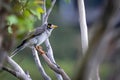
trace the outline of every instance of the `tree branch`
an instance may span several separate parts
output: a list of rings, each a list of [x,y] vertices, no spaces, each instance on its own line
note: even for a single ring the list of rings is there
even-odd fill
[[[78,0],[78,4],[79,14],[79,20],[81,33],[81,40],[82,48],[83,56],[85,54],[88,48],[88,33],[86,19],[86,15],[85,11],[84,0]]]
[[[19,78],[14,70],[11,69],[6,67],[2,67],[2,70],[4,70],[8,72],[13,75],[19,79]]]
[[[13,69],[14,69],[14,73],[13,74],[17,76],[20,80],[22,79],[23,80],[32,80],[30,77],[30,75],[25,73],[19,65],[13,60],[12,60],[8,55],[6,60],[10,66],[12,66]],[[13,70],[12,71],[10,72],[13,72]]]
[[[51,80],[51,79],[46,73],[44,70],[44,69],[40,61],[39,57],[35,48],[33,47],[32,46],[32,51],[35,62],[41,74],[44,79],[45,80]]]
[[[45,2],[47,0],[44,0],[43,8],[45,12],[42,17],[43,17],[42,22],[42,24],[48,23],[47,20],[48,22],[48,18],[55,4],[56,0],[52,0],[52,3],[50,8],[46,11],[46,7]],[[45,42],[46,48],[47,46],[47,52],[48,50],[47,54],[51,61],[55,63],[56,63],[53,55],[53,51],[51,45],[49,41],[49,37]],[[58,80],[63,80],[60,74],[55,73],[56,76]],[[55,66],[57,67],[56,64]]]
[[[43,52],[42,47],[38,46],[36,46],[37,51],[41,54],[44,59],[50,68],[55,72],[62,75],[63,79],[64,80],[70,80],[69,76],[65,73],[63,69],[60,68],[57,64],[52,62],[46,55],[44,51]],[[56,66],[57,66],[57,67],[56,68]]]
[[[111,44],[110,46],[111,39],[115,36],[115,32],[117,31],[112,31],[115,29],[113,29],[115,26],[116,25],[112,23],[115,23],[111,21],[114,21],[112,20],[111,19],[113,15],[114,10],[115,12],[114,8],[115,10],[114,6],[116,6],[115,4],[113,7],[114,0],[107,0],[107,2],[108,2],[106,6],[103,14],[100,21],[97,25],[97,26],[94,27],[98,28],[94,31],[96,32],[91,34],[93,34],[93,37],[90,43],[90,46],[87,51],[81,62],[81,64],[79,66],[79,70],[76,71],[80,72],[76,74],[77,76],[74,80],[97,80],[101,79],[97,76],[99,75],[95,76],[97,74],[98,74],[99,67],[105,57],[106,54],[110,48]],[[93,78],[98,77],[95,79]]]
[[[46,11],[46,0],[43,0],[43,7],[42,5],[44,12],[44,14],[42,16],[42,24],[44,24],[44,22],[47,23],[47,21],[45,21]]]
[[[50,62],[56,63],[56,62],[53,55],[53,51],[51,45],[49,41],[49,40],[48,38],[45,42],[45,44],[47,48],[47,54],[48,58],[52,61]],[[55,73],[56,76],[58,80],[63,80],[60,74]],[[55,66],[57,67],[56,64]]]
[[[0,48],[0,71],[3,66],[6,58],[6,54],[7,55],[5,50],[2,48]]]
[[[44,20],[44,23],[46,23],[51,12],[55,4],[56,0],[52,0],[51,7],[46,11],[47,12],[43,14],[45,14],[43,22]],[[44,11],[47,9],[45,8],[44,7],[45,10]],[[44,0],[44,1],[45,1],[46,0]]]

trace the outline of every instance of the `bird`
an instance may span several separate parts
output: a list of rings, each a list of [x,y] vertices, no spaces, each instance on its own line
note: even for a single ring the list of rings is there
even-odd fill
[[[51,33],[53,30],[54,29],[58,27],[58,26],[48,23],[47,23],[45,24],[44,24],[39,27],[38,27],[27,35],[23,40],[20,45],[19,44],[13,52],[12,52],[10,57],[12,58],[14,56],[20,51],[27,47],[38,46],[40,46],[47,38],[48,40],[48,38],[51,34]]]

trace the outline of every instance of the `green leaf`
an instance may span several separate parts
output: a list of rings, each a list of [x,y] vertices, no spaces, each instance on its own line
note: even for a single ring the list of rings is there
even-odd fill
[[[41,15],[38,11],[37,14],[38,15],[36,15],[39,20],[41,20]]]
[[[38,10],[34,11],[35,10],[30,9],[31,13],[36,16],[39,20],[41,19],[41,15],[39,11]]]
[[[46,6],[48,9],[51,5],[51,0],[46,0]]]
[[[11,24],[8,28],[8,33],[12,34],[13,32],[11,26]]]
[[[30,17],[31,14],[30,13],[28,10],[24,10],[23,14],[25,18],[26,17]]]
[[[44,10],[40,7],[38,7],[37,10],[37,12],[42,13],[44,13]]]
[[[7,21],[8,21],[10,25],[15,24],[19,23],[18,22],[18,20],[16,16],[15,15],[11,15],[7,17]]]
[[[32,9],[30,9],[30,11],[33,15],[37,15],[36,11]]]
[[[19,28],[17,32],[17,34],[20,34],[18,35],[23,34],[33,29],[34,25],[35,19],[30,17],[20,17],[18,18],[19,22],[17,25],[20,26],[17,28]]]
[[[37,4],[41,4],[41,5],[45,2],[42,0],[34,0],[34,3]]]

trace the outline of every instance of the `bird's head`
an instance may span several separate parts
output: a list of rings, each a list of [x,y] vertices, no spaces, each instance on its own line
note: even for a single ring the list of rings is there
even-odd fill
[[[47,28],[47,29],[52,30],[58,27],[58,26],[51,24],[48,23]]]

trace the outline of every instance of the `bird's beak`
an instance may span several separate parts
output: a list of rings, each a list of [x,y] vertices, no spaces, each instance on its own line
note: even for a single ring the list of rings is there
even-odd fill
[[[53,25],[52,24],[52,28],[57,28],[59,26]]]

